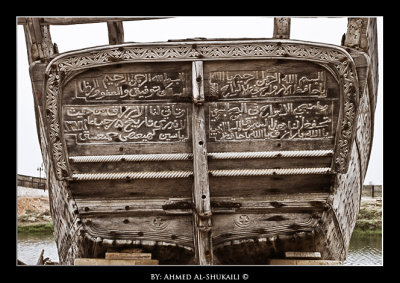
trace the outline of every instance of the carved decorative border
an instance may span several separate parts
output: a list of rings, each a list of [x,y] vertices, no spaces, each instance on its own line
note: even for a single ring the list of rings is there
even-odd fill
[[[305,60],[324,64],[335,71],[341,86],[341,104],[336,139],[337,143],[334,158],[336,171],[343,174],[347,171],[349,155],[353,140],[358,101],[358,81],[353,60],[345,50],[336,46],[288,40],[258,40],[254,41],[183,42],[179,44],[175,43],[151,44],[126,44],[110,47],[98,47],[62,54],[53,59],[46,68],[45,90],[46,96],[45,110],[49,127],[50,146],[56,168],[57,176],[59,180],[68,175],[66,156],[66,151],[59,122],[61,118],[58,110],[60,106],[58,102],[61,98],[63,86],[66,82],[66,78],[70,78],[80,71],[91,68],[122,63],[165,61],[221,60],[244,59],[284,59]]]

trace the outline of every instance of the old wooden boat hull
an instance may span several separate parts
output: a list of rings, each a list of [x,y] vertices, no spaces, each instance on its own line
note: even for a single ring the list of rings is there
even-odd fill
[[[36,79],[33,75],[37,122],[42,152],[48,178],[49,195],[59,256],[61,264],[73,264],[75,258],[103,257],[108,248],[118,249],[139,247],[148,252],[162,264],[267,264],[270,259],[283,258],[286,251],[319,252],[324,260],[345,260],[359,208],[362,184],[366,173],[372,143],[373,117],[376,100],[376,83],[369,53],[361,49],[283,39],[188,41],[144,44],[132,43],[89,48],[53,56],[49,62],[32,63],[32,74],[46,74]]]

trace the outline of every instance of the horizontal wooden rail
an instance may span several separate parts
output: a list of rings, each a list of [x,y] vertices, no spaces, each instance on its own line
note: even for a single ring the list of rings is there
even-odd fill
[[[48,17],[40,18],[40,25],[68,25],[81,24],[98,23],[112,21],[138,21],[142,20],[165,19],[173,17],[156,16],[152,17],[148,17],[142,16],[144,17]],[[27,24],[27,17],[17,17],[17,25],[22,25]]]

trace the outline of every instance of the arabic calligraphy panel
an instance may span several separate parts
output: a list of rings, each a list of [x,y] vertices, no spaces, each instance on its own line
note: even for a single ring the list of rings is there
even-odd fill
[[[124,64],[93,69],[84,72],[71,79],[66,85],[63,90],[63,95],[65,102],[69,104],[100,103],[159,100],[186,101],[191,95],[191,73],[190,64],[176,63],[166,65],[165,63],[138,63],[136,64]]]
[[[317,64],[304,61],[282,60],[245,60],[241,61],[229,61],[222,64],[219,62],[208,62],[205,65],[205,91],[208,101],[240,99],[299,98],[310,97],[318,99],[338,97],[338,82],[329,70]]]
[[[75,99],[83,99],[87,101],[124,99],[132,99],[141,100],[166,98],[183,97],[188,96],[185,86],[187,74],[183,72],[167,73],[159,73],[161,72],[151,73],[142,72],[140,73],[111,73],[103,74],[99,77],[87,79],[88,78],[80,79],[75,81]]]
[[[65,135],[72,135],[76,137],[76,144],[95,143],[126,142],[132,143],[151,142],[180,142],[189,140],[189,125],[188,121],[189,109],[189,105],[182,103],[150,103],[148,104],[98,105],[66,105],[63,107],[64,121],[64,131]]]
[[[332,116],[333,112],[333,101],[317,101],[275,102],[217,102],[209,103],[208,113],[209,117],[209,139],[213,141],[263,140],[274,140],[315,139],[326,139],[333,138],[333,120]]]
[[[210,91],[209,95],[223,99],[230,98],[252,98],[275,97],[300,96],[314,96],[327,97],[326,76],[326,71],[319,71],[308,75],[304,75],[296,73],[269,72],[268,70],[262,71],[224,71],[210,72],[209,83],[210,87]]]

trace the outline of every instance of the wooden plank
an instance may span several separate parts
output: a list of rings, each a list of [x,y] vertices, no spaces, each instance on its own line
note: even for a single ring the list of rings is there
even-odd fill
[[[122,253],[116,252],[106,252],[105,257],[105,259],[116,259],[114,260],[121,259],[132,259],[136,260],[151,259],[152,255],[151,253],[134,253],[120,252]]]
[[[285,257],[288,258],[321,258],[321,256],[320,252],[307,252],[291,251],[287,251],[289,252],[285,252]]]
[[[194,205],[194,223],[193,227],[194,233],[195,255],[195,260],[201,265],[211,265],[213,261],[211,231],[211,210],[208,173],[207,150],[204,106],[201,101],[204,101],[203,61],[194,61],[192,66],[193,96],[194,103],[193,106],[192,126],[193,154],[193,160],[194,180],[192,197]]]
[[[156,260],[142,259],[143,260],[122,259],[112,259],[90,258],[75,258],[74,263],[74,265],[79,266],[105,266],[110,265],[115,266],[146,265],[158,265],[160,261]]]
[[[269,264],[270,265],[342,265],[342,261],[330,260],[304,260],[284,259],[270,259]]]
[[[154,17],[47,17],[41,18],[40,25],[66,25],[81,24],[98,23],[110,21],[132,21],[147,20],[162,19],[173,18],[171,17],[156,16]],[[19,17],[17,20],[17,25],[22,25],[27,23],[27,18],[23,17]]]
[[[274,27],[273,38],[284,39],[289,39],[290,37],[290,31],[291,19],[288,17],[275,17],[274,20]]]
[[[241,212],[229,214],[213,214],[213,244],[214,248],[236,240],[247,239],[251,239],[263,237],[270,237],[276,235],[289,235],[300,232],[310,232],[314,229],[313,227],[318,223],[318,219],[322,213],[318,213],[309,211],[311,212],[277,213]]]
[[[93,181],[80,181],[71,183],[71,189],[74,194],[74,197],[81,198],[89,197],[94,199],[109,198],[121,198],[121,196],[139,198],[158,197],[190,197],[193,180],[192,178],[181,178],[177,179],[162,179],[162,183],[159,179],[148,179],[126,180],[115,180]]]
[[[123,22],[121,21],[107,21],[108,32],[109,42],[110,45],[120,44],[124,42],[124,35]]]
[[[109,248],[108,247],[107,252],[111,252],[126,253],[142,253],[143,251],[143,249],[139,248],[129,248],[121,249],[113,248]]]
[[[332,179],[332,175],[315,175],[312,174],[308,175],[273,176],[230,177],[209,177],[211,195],[214,197],[232,196],[230,197],[253,197],[262,196],[266,194],[288,194],[309,193],[318,193],[329,192]]]

